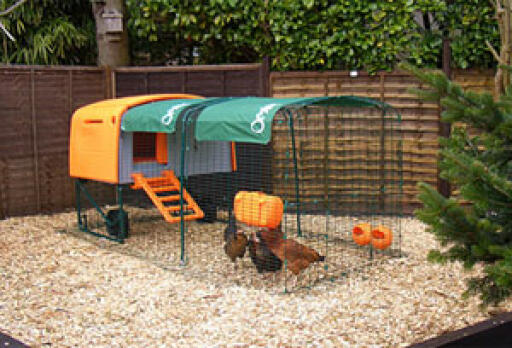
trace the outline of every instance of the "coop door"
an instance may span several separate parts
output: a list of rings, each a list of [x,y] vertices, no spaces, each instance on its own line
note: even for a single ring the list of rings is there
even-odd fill
[[[149,162],[156,162],[160,164],[167,164],[168,160],[167,139],[167,135],[164,133],[157,133],[135,132],[133,134],[133,159],[134,163]]]

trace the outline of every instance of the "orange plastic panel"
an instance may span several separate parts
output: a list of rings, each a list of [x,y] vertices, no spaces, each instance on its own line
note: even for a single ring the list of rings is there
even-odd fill
[[[159,164],[164,164],[164,165],[168,163],[168,153],[167,134],[165,133],[157,133],[156,136],[156,159]]]
[[[236,195],[234,201],[234,213],[237,220],[252,226],[275,228],[280,224],[282,218],[284,206],[280,197],[268,195],[261,192],[257,192],[239,191]]]
[[[231,159],[232,169],[233,171],[237,171],[237,167],[236,152],[236,147],[235,142],[231,142]]]
[[[392,241],[392,233],[390,229],[384,226],[381,225],[376,228],[372,230],[372,245],[377,249],[378,249],[382,250],[387,248],[391,245]]]
[[[153,101],[171,99],[196,99],[200,96],[184,94],[155,94],[121,98],[117,99],[110,99],[87,105],[77,110],[72,116],[69,155],[69,166],[70,176],[75,177],[111,183],[118,183],[118,171],[119,165],[118,160],[120,127],[122,115],[131,107]]]
[[[362,246],[370,243],[372,239],[371,230],[371,225],[368,223],[362,223],[355,226],[354,227],[352,232],[352,236],[355,243]]]

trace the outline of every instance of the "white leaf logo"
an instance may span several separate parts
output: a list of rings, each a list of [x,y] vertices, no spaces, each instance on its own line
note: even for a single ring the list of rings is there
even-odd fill
[[[272,103],[274,104],[269,104],[264,106],[260,108],[259,112],[256,114],[255,118],[251,123],[251,131],[254,133],[259,134],[263,132],[265,128],[265,122],[264,124],[265,117],[273,107],[280,105],[278,104]]]
[[[161,123],[166,126],[169,126],[172,122],[173,121],[175,112],[183,107],[188,106],[188,104],[184,103],[180,104],[175,105],[168,109],[167,113],[161,118]]]

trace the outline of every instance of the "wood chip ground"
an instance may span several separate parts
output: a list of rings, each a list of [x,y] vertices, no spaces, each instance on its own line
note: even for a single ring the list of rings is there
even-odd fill
[[[481,321],[496,313],[512,310],[512,301],[508,301],[497,308],[480,309],[478,298],[461,299],[466,279],[478,273],[478,269],[468,272],[458,263],[443,265],[429,263],[426,259],[427,251],[438,245],[418,220],[407,218],[402,219],[402,250],[405,257],[384,259],[361,272],[353,272],[332,282],[321,282],[310,289],[286,294],[250,284],[245,279],[261,276],[255,272],[238,274],[240,282],[226,281],[226,277],[235,272],[226,259],[211,260],[207,256],[184,268],[160,262],[166,255],[156,255],[152,258],[139,257],[143,250],[146,256],[151,246],[165,241],[140,240],[136,249],[133,242],[120,245],[83,234],[64,232],[77,217],[73,212],[54,215],[11,218],[0,222],[0,330],[30,345],[46,347],[135,347],[139,346],[204,347],[402,347]],[[247,256],[242,263],[242,269],[251,266]],[[202,250],[220,248],[220,244],[205,246]],[[214,267],[224,267],[227,273],[213,271]]]

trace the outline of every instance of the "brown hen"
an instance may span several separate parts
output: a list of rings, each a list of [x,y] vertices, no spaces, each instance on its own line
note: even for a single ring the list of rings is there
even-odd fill
[[[276,229],[261,229],[261,237],[265,242],[269,249],[282,261],[287,261],[287,266],[293,274],[297,276],[300,272],[308,267],[311,263],[315,262],[324,261],[325,257],[320,255],[317,251],[292,239],[283,239],[283,234],[280,226]]]
[[[227,227],[224,232],[224,238],[225,242],[224,246],[224,250],[226,254],[231,260],[234,264],[235,269],[237,268],[236,259],[239,258],[243,258],[245,254],[248,242],[248,238],[243,233],[238,231],[235,218],[231,216]]]

